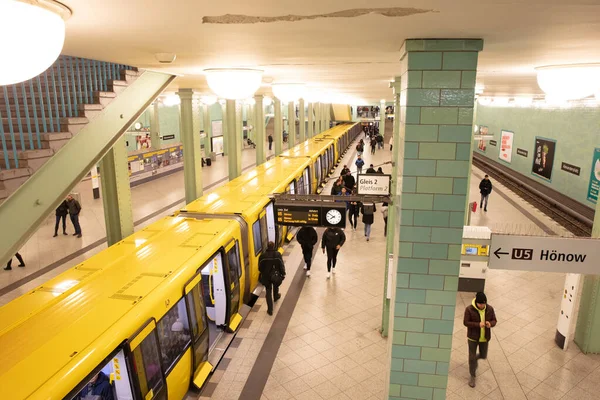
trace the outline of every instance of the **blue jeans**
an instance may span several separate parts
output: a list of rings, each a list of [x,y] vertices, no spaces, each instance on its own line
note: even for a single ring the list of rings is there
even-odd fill
[[[71,221],[75,229],[75,234],[77,235],[81,235],[81,228],[79,222],[79,215],[77,214],[69,214],[70,216]]]
[[[371,224],[365,224],[364,227],[365,236],[368,238],[370,237],[371,229]]]

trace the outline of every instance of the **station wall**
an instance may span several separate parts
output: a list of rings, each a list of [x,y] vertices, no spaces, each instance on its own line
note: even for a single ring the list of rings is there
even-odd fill
[[[479,143],[474,143],[474,151],[484,155],[488,158],[505,165],[516,171],[556,190],[589,207],[594,208],[597,195],[597,185],[600,178],[600,161],[597,162],[600,154],[600,108],[580,108],[558,109],[501,107],[494,107],[477,105],[475,124],[482,130],[487,127],[487,134],[494,136],[495,145],[488,141],[484,150],[480,149]],[[512,144],[501,156],[502,131],[512,132]],[[592,169],[599,171],[592,176]],[[510,138],[509,133],[504,138]]]

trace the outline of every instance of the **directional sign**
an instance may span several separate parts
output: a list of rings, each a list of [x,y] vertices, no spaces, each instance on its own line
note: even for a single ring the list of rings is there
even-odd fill
[[[357,195],[382,195],[389,196],[391,192],[390,184],[391,180],[391,175],[377,174],[359,174],[357,178]]]
[[[492,234],[490,249],[489,268],[494,269],[523,270],[532,271],[559,272],[578,273],[596,275],[600,275],[600,241],[595,239],[569,238],[525,236],[496,234]]]

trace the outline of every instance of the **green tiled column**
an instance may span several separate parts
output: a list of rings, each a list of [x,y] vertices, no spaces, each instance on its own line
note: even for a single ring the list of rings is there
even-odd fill
[[[394,150],[399,151],[394,180],[401,187],[395,200],[401,200],[399,207],[400,222],[394,233],[399,245],[392,310],[393,321],[390,325],[391,349],[391,369],[389,377],[389,399],[421,399],[432,400],[445,399],[452,338],[464,215],[468,181],[475,81],[478,53],[483,47],[483,40],[406,40],[401,52],[401,87],[399,141],[394,140]]]

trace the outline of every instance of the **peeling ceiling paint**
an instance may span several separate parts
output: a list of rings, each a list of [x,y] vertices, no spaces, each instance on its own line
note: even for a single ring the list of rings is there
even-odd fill
[[[268,17],[259,16],[237,15],[228,14],[220,16],[206,16],[201,20],[205,24],[250,24],[261,23],[284,22],[295,22],[305,20],[311,20],[321,18],[353,18],[371,14],[376,14],[388,17],[404,17],[419,14],[437,12],[437,11],[429,9],[406,8],[400,7],[393,7],[391,8],[365,8],[344,10],[332,13],[301,16],[303,15],[291,15]]]

